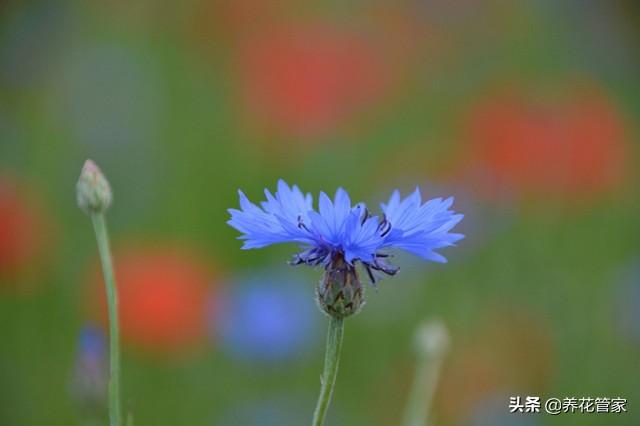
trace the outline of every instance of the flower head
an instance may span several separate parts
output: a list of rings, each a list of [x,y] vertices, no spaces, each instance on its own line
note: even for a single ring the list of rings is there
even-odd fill
[[[77,191],[77,200],[78,206],[88,214],[101,213],[110,207],[112,200],[112,194],[110,185],[106,178],[98,166],[91,160],[86,160],[84,164],[76,187]]]
[[[213,293],[212,276],[208,266],[192,250],[171,245],[148,246],[140,245],[116,250],[114,259],[119,298],[119,310],[121,333],[124,344],[151,354],[181,355],[195,349],[203,342],[206,335],[206,312],[209,294]],[[107,304],[100,275],[94,272],[90,277],[92,282],[90,297],[99,304],[97,311],[102,322],[107,322]]]
[[[481,184],[479,193],[488,196],[510,194],[526,198],[568,201],[596,199],[621,187],[629,171],[628,127],[619,108],[602,88],[590,84],[578,86],[565,85],[550,96],[533,93],[524,88],[509,89],[496,92],[472,107],[463,125],[470,146],[459,170]]]
[[[254,273],[233,278],[226,292],[220,297],[218,308],[212,317],[215,334],[221,338],[221,347],[236,359],[254,362],[288,362],[295,356],[305,351],[309,348],[317,323],[312,311],[313,303],[295,275],[285,276],[270,270],[262,269]]]
[[[395,274],[399,269],[387,263],[388,249],[398,248],[432,261],[446,262],[446,258],[434,251],[452,245],[464,235],[449,232],[464,217],[450,210],[454,198],[443,199],[437,198],[423,203],[419,190],[402,200],[398,190],[393,193],[388,203],[381,205],[383,216],[373,216],[362,202],[353,205],[347,192],[340,187],[332,200],[322,191],[318,199],[318,211],[314,209],[312,196],[280,180],[275,195],[265,189],[266,200],[259,205],[253,203],[240,191],[240,210],[228,209],[231,216],[228,224],[241,232],[240,239],[244,240],[243,249],[261,248],[275,243],[296,242],[303,250],[294,257],[292,264],[324,265],[327,272],[318,289],[318,300],[325,311],[332,315],[347,316],[357,312],[363,302],[362,291],[355,266],[361,263],[373,283],[375,279],[374,271],[380,271],[389,275]]]
[[[51,227],[40,207],[41,197],[23,182],[11,176],[0,175],[0,288],[19,287],[25,274],[42,268],[33,265],[43,260],[43,255],[49,240]]]
[[[265,31],[258,30],[257,37],[249,37],[238,49],[239,82],[242,95],[250,111],[260,123],[277,132],[295,136],[321,136],[334,131],[367,107],[382,99],[393,81],[391,62],[385,60],[386,53],[377,39],[334,25],[305,23],[305,25],[285,25],[274,31],[271,26]],[[256,20],[252,19],[252,28]]]
[[[102,414],[106,408],[105,404],[108,385],[108,376],[107,369],[108,359],[106,353],[105,335],[99,327],[86,324],[80,332],[78,339],[76,359],[71,379],[70,390],[73,397],[81,408],[91,413]]]

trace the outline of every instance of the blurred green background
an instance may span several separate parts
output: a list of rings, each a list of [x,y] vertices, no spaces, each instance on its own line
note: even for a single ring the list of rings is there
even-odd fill
[[[449,326],[452,342],[434,405],[435,425],[640,425],[640,271],[637,124],[640,111],[640,9],[636,1],[450,1],[442,0],[326,2],[262,1],[0,1],[0,425],[104,424],[104,321],[96,246],[89,219],[75,206],[74,184],[86,157],[101,165],[114,189],[114,204],[108,215],[121,291],[125,404],[140,425],[296,425],[309,423],[319,386],[326,318],[313,305],[313,291],[321,271],[285,266],[295,246],[279,246],[257,251],[241,251],[236,232],[224,223],[241,187],[254,202],[281,177],[315,194],[342,186],[374,209],[397,187],[405,193],[420,185],[424,197],[456,195],[455,209],[467,215],[459,228],[468,238],[446,251],[447,265],[427,264],[409,256],[399,256],[400,274],[368,290],[364,311],[347,322],[343,356],[329,423],[336,425],[398,425],[413,374],[413,333],[422,319],[439,317]],[[553,397],[627,397],[627,414],[508,415],[510,395]]]

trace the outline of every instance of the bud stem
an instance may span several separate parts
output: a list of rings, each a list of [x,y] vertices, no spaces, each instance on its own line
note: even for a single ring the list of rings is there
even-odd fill
[[[429,415],[431,405],[438,381],[441,367],[448,345],[448,332],[442,323],[438,321],[432,321],[423,324],[416,333],[417,343],[417,351],[416,369],[412,386],[404,415],[403,426],[428,426],[430,420]]]
[[[314,414],[312,426],[322,426],[324,423],[325,416],[331,400],[334,386],[336,379],[343,338],[344,326],[343,319],[331,316],[327,336],[324,369],[321,381],[321,389]]]
[[[106,291],[108,307],[110,336],[110,369],[109,392],[109,417],[111,426],[120,426],[122,423],[121,418],[120,399],[120,360],[119,337],[118,312],[118,301],[108,236],[107,228],[104,214],[101,212],[91,214],[91,218],[96,236],[99,253],[102,266]]]

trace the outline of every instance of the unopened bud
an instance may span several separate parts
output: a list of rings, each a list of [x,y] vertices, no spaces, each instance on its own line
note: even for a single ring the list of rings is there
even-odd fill
[[[426,321],[419,326],[416,332],[416,347],[419,354],[430,356],[440,356],[447,352],[450,345],[450,338],[448,330],[442,321],[435,319],[434,320]]]
[[[105,211],[111,205],[112,197],[112,193],[109,183],[100,169],[92,160],[86,160],[82,169],[77,185],[77,200],[78,206],[88,214],[100,213]]]
[[[342,256],[336,256],[326,268],[324,275],[317,288],[317,298],[320,308],[330,316],[338,318],[344,318],[357,313],[364,304],[364,290],[361,284],[356,270],[353,265],[346,262]]]

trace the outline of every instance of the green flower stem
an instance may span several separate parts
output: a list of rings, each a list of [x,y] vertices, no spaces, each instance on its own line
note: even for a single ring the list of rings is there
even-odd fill
[[[331,401],[333,390],[337,375],[340,354],[343,340],[344,324],[341,318],[330,317],[330,320],[327,335],[324,369],[321,379],[321,389],[314,414],[312,426],[323,426],[327,410]]]
[[[428,426],[430,421],[429,416],[431,405],[438,381],[443,360],[449,344],[448,332],[442,323],[434,321],[423,325],[417,332],[417,364],[414,379],[405,410],[402,426]]]
[[[120,374],[120,359],[119,336],[118,309],[118,301],[108,236],[107,228],[104,213],[92,213],[91,217],[97,241],[100,258],[102,266],[107,297],[109,320],[110,342],[110,369],[109,392],[109,412],[110,426],[119,426],[122,424],[120,403],[121,399]]]
[[[416,373],[410,394],[409,401],[405,415],[404,426],[428,426],[428,415],[432,398],[434,393],[438,377],[439,366],[435,362],[431,362],[427,357],[423,357],[419,362],[416,369]]]

